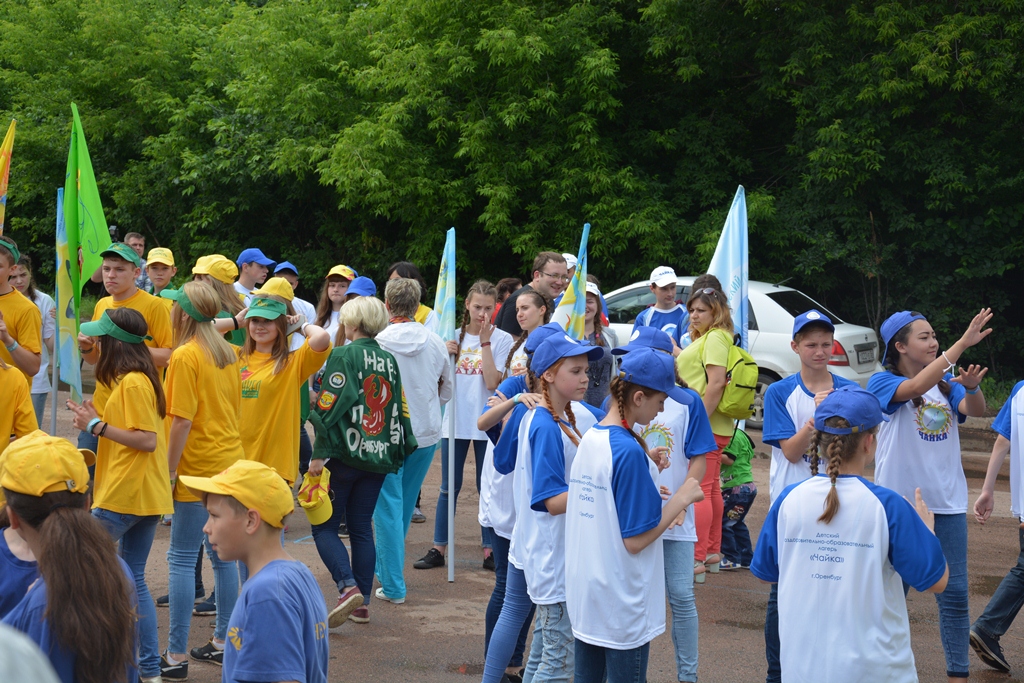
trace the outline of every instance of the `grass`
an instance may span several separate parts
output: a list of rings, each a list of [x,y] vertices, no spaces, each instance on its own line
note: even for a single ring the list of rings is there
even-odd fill
[[[87,293],[83,293],[80,302],[80,319],[82,322],[91,321],[95,307],[99,299],[100,298]]]

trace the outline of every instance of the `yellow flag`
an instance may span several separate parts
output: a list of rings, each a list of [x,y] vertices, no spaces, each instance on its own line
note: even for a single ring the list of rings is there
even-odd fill
[[[4,224],[5,210],[7,202],[7,193],[10,165],[16,126],[16,120],[12,120],[9,129],[0,148],[0,236],[4,231]]]

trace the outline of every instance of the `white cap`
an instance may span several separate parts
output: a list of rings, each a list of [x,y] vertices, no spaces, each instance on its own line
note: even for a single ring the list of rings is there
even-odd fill
[[[663,287],[677,283],[677,277],[675,272],[671,267],[665,266],[659,266],[652,271],[650,278],[650,283],[659,287]]]
[[[568,253],[563,253],[562,256],[565,260],[567,265],[567,269],[571,269],[576,267],[578,262],[576,256]]]
[[[586,293],[595,295],[600,299],[601,295],[600,291],[596,283],[587,281],[586,286]]]

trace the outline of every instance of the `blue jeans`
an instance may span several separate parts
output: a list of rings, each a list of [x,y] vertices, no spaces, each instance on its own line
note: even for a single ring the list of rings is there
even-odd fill
[[[77,448],[90,450],[95,454],[98,450],[98,437],[81,430],[77,440]],[[95,465],[93,465],[88,467],[90,478],[90,480],[94,479]]]
[[[650,643],[627,650],[618,650],[589,644],[576,639],[575,644],[575,683],[646,683]]]
[[[756,484],[750,483],[722,490],[723,505],[721,552],[731,562],[745,566],[749,566],[753,557],[753,549],[749,532],[744,520],[752,505],[757,495]]]
[[[444,548],[448,543],[448,500],[449,494],[447,489],[449,476],[448,469],[448,440],[444,439],[441,443],[442,449],[442,477],[435,518],[434,545]],[[477,440],[455,439],[455,488],[456,508],[459,493],[462,487],[465,463],[468,455],[469,445],[473,444],[476,466],[476,489],[480,491],[482,467],[488,439]],[[491,541],[481,529],[482,548],[491,548]]]
[[[495,586],[486,609],[485,620],[485,638],[484,649],[485,659],[494,628],[500,616],[505,597],[508,570],[509,566],[508,557],[510,545],[510,540],[503,538],[494,532],[493,528],[488,528],[493,544],[493,554],[495,565]],[[535,607],[531,604],[529,613],[520,630],[512,656],[508,666],[513,667],[522,666],[526,640],[529,633],[529,627],[534,615]]]
[[[1006,633],[1024,603],[1024,528],[1020,528],[1019,533],[1020,553],[1016,564],[1003,579],[982,614],[974,623],[973,628],[988,636],[997,640]]]
[[[694,542],[663,539],[666,590],[667,598],[672,611],[672,639],[676,656],[677,676],[678,681],[696,682],[698,663],[698,617],[694,594]]]
[[[42,430],[42,424],[48,393],[31,393],[31,399],[35,414],[37,418],[37,426]]]
[[[132,571],[138,596],[139,672],[142,677],[152,677],[160,675],[160,657],[156,609],[145,580],[145,570],[160,516],[138,516],[113,512],[95,507],[91,514],[100,521],[115,541],[119,541],[119,554]]]
[[[174,515],[171,528],[170,545],[167,554],[169,570],[169,652],[181,654],[186,652],[195,597],[195,583],[196,549],[204,544],[214,570],[217,615],[214,637],[220,640],[225,638],[229,621],[238,596],[238,572],[236,563],[222,561],[210,545],[209,540],[202,530],[209,516],[201,502],[186,502],[174,501]]]
[[[404,598],[407,591],[404,577],[405,543],[419,490],[432,462],[436,443],[416,450],[406,458],[398,472],[386,475],[373,514],[373,520],[376,537],[376,555],[375,572],[387,597]]]
[[[300,424],[299,435],[299,478],[301,479],[308,470],[309,463],[312,453],[312,444],[308,433],[305,428],[305,422]]]
[[[934,532],[939,541],[949,569],[949,577],[946,590],[935,595],[939,611],[940,633],[947,666],[947,676],[967,678],[969,669],[969,635],[970,623],[968,601],[967,560],[967,528],[966,513],[949,515],[935,514]]]
[[[554,604],[537,606],[533,638],[529,658],[523,674],[523,683],[532,683],[536,679],[538,683],[570,683],[574,669],[574,639],[565,601]]]
[[[327,458],[325,466],[330,472],[330,491],[333,509],[331,517],[324,523],[312,526],[312,534],[319,554],[341,594],[352,586],[357,586],[364,597],[364,604],[369,604],[376,556],[371,519],[386,474],[369,472],[350,467],[337,458]],[[342,518],[346,514],[352,552],[351,565],[347,549],[338,534]]]
[[[509,563],[507,567],[507,577],[504,598],[500,614],[492,632],[486,653],[483,683],[499,683],[509,665],[519,640],[523,628],[529,625],[534,606],[528,595],[524,572]],[[535,640],[536,647],[540,648],[540,641]]]
[[[774,582],[771,586],[767,606],[764,630],[765,645],[768,668],[766,683],[781,683],[780,645],[779,632],[778,597],[778,586]]]

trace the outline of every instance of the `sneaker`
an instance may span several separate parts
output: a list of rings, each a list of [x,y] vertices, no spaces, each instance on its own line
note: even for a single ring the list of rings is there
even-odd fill
[[[337,627],[344,623],[355,610],[362,605],[363,597],[357,586],[353,586],[340,596],[337,605],[329,614],[328,623],[331,628]]]
[[[486,570],[496,571],[493,553],[486,556],[483,560],[482,564],[482,568]]]
[[[1003,673],[1010,673],[1010,667],[1003,654],[1002,649],[997,638],[991,637],[979,630],[972,628],[970,631],[970,644],[978,656],[986,665]]]
[[[504,673],[500,683],[523,683],[522,670],[518,673]]]
[[[213,591],[208,598],[203,601],[196,604],[193,610],[193,616],[208,616],[216,614],[216,610],[215,591]]]
[[[169,595],[164,595],[157,598],[156,603],[158,607],[169,607]],[[196,589],[196,591],[193,601],[197,603],[204,598],[205,592],[203,588]]]
[[[406,601],[404,597],[400,598],[392,598],[386,595],[384,591],[383,587],[378,587],[373,595],[378,599],[389,602],[393,604],[402,604]]]
[[[205,645],[199,648],[192,648],[189,655],[195,660],[212,663],[218,665],[223,665],[223,660],[224,650],[216,648],[212,640]]]
[[[413,514],[411,518],[411,523],[426,523],[426,516],[424,515],[419,507],[416,507]]]
[[[341,538],[349,538],[349,533],[347,523],[341,523],[339,528],[338,535]]]
[[[414,568],[419,569],[426,569],[445,566],[445,560],[444,555],[435,548],[431,548],[424,557],[414,563]]]
[[[161,675],[163,680],[184,681],[188,679],[188,662],[170,663],[166,650],[161,656]]]
[[[170,515],[166,515],[161,518],[161,519],[159,523],[160,525],[165,526],[171,526],[171,524],[172,520]]]
[[[726,559],[722,559],[720,562],[720,569],[723,571],[731,571],[741,569],[744,567],[739,563],[734,563]]]
[[[365,605],[361,605],[350,614],[348,618],[355,623],[364,624],[369,623],[370,619],[369,618],[368,607]]]

